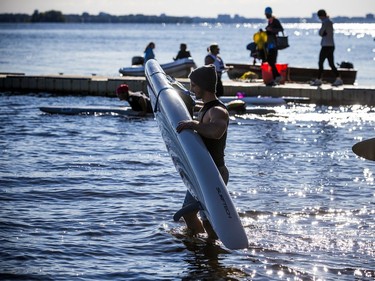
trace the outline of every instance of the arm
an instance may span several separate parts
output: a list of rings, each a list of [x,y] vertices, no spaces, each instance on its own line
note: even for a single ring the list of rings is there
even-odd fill
[[[181,51],[178,51],[178,53],[176,57],[175,56],[174,60],[177,60],[181,58]]]
[[[214,64],[214,59],[209,55],[208,54],[205,58],[205,65]]]
[[[326,36],[327,34],[327,29],[328,25],[327,27],[327,22],[323,22],[321,27],[319,31],[319,35],[322,37]]]
[[[145,98],[143,97],[142,96],[139,100],[139,105],[141,106],[142,110],[139,114],[141,116],[145,116],[147,113],[147,102]]]
[[[196,130],[198,134],[207,138],[216,139],[221,138],[226,131],[229,118],[228,112],[223,108],[218,106],[213,108],[208,111],[202,122],[194,120],[187,120],[179,122],[179,123],[176,129],[179,134],[182,130],[189,129]]]

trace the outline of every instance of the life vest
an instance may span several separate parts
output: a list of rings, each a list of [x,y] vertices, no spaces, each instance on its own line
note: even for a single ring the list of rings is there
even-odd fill
[[[253,40],[256,45],[258,50],[262,50],[267,42],[267,33],[264,31],[259,31],[253,35]]]
[[[215,63],[213,63],[215,67],[217,72],[221,75],[221,74],[225,68],[224,63],[220,56],[216,56],[210,53],[210,54],[206,55],[212,58],[214,62]]]

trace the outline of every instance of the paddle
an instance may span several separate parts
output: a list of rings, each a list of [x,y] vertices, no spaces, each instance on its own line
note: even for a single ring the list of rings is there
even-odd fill
[[[357,143],[352,147],[352,151],[357,155],[366,159],[369,160],[375,161],[375,138],[371,138]]]

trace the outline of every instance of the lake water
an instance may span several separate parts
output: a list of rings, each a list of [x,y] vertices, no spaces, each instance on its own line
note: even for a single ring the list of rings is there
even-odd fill
[[[229,189],[246,231],[250,244],[248,249],[229,251],[219,242],[213,245],[205,242],[204,237],[192,238],[186,235],[183,222],[173,223],[172,216],[181,206],[186,189],[178,175],[167,152],[154,118],[129,118],[112,114],[67,116],[43,114],[38,107],[45,105],[91,105],[120,106],[116,98],[68,96],[55,96],[47,93],[23,95],[0,93],[0,112],[0,280],[375,280],[375,162],[358,158],[351,150],[354,143],[375,136],[375,108],[363,106],[329,107],[309,105],[288,105],[274,108],[277,114],[262,117],[254,115],[231,117],[225,158],[230,171]],[[75,25],[0,25],[0,72],[23,72],[29,74],[46,74],[53,73],[117,75],[118,68],[130,64],[131,57],[140,53],[149,41],[155,41],[157,46],[155,52],[161,62],[167,62],[176,54],[180,41],[186,42],[198,64],[204,60],[205,48],[211,41],[218,41],[227,62],[241,62],[249,59],[245,46],[251,33],[259,27],[249,26]],[[336,36],[338,45],[336,58],[352,61],[358,70],[358,84],[370,86],[372,77],[363,70],[374,70],[374,25],[343,25]],[[302,37],[298,51],[293,47],[281,52],[279,61],[308,66],[315,64],[319,49],[316,31],[319,25],[287,25],[287,32],[294,41]]]
[[[55,74],[59,73],[85,75],[95,74],[110,76],[119,76],[118,69],[130,65],[132,56],[142,55],[147,44],[152,40],[157,45],[154,51],[159,62],[164,63],[170,62],[177,53],[181,42],[186,42],[198,66],[203,65],[207,47],[213,42],[219,43],[224,61],[228,63],[248,63],[253,62],[245,46],[252,41],[252,35],[265,25],[235,25],[175,25],[143,24],[0,24],[0,72],[20,72],[28,74]],[[352,62],[358,71],[357,81],[359,85],[373,85],[375,66],[375,24],[335,24],[335,40],[336,44],[335,57],[336,64],[345,61]],[[318,58],[320,47],[320,38],[318,33],[321,24],[290,24],[284,23],[285,34],[289,36],[290,47],[279,52],[278,63],[287,63],[292,66],[299,66],[317,68]],[[327,61],[324,66],[328,68]]]

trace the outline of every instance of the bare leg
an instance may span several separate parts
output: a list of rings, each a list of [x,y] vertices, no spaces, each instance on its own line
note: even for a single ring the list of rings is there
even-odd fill
[[[213,228],[211,224],[207,219],[203,219],[203,222],[197,217],[198,211],[194,211],[183,215],[183,217],[189,232],[193,235],[195,235],[199,233],[202,233],[207,232],[209,238],[213,240],[217,240],[219,238],[218,237]],[[227,184],[229,179],[229,173],[227,168],[224,164],[224,166],[218,168],[221,175],[225,184]],[[193,203],[195,200],[190,193],[191,192],[187,192],[185,198],[184,202],[184,206],[186,206]]]
[[[185,222],[189,231],[192,235],[195,235],[199,233],[204,233],[205,231],[201,222],[197,215],[197,212],[192,212],[194,213],[191,213],[183,215]]]
[[[217,240],[218,238],[218,237],[211,224],[208,220],[204,220],[203,223],[203,225],[208,235],[208,238],[213,240]]]

